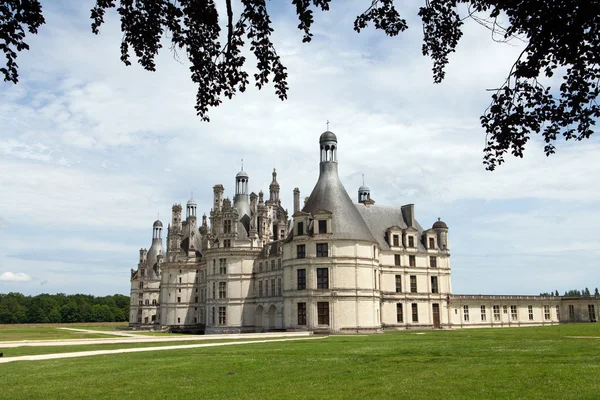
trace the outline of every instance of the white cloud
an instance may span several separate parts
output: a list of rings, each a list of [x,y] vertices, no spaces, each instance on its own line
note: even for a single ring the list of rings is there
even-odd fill
[[[13,273],[8,271],[1,274],[0,275],[0,281],[11,282],[27,282],[31,280],[32,278],[28,275],[24,273]]]
[[[592,211],[600,206],[600,188],[593,185],[600,167],[597,155],[600,145],[595,139],[574,146],[559,144],[556,156],[544,157],[539,139],[531,140],[524,160],[511,158],[494,173],[484,171],[482,163],[484,135],[478,118],[490,101],[486,89],[501,84],[520,48],[493,43],[484,27],[468,23],[456,53],[452,54],[444,83],[432,85],[431,60],[421,56],[422,33],[415,13],[422,2],[403,3],[402,10],[409,18],[410,30],[392,39],[371,28],[359,34],[352,31],[353,18],[364,9],[364,0],[343,2],[327,13],[315,12],[314,41],[303,45],[292,5],[274,17],[276,47],[289,71],[289,100],[280,102],[270,86],[260,91],[252,88],[210,111],[211,123],[201,123],[193,108],[196,89],[189,79],[188,63],[177,64],[167,50],[157,57],[158,72],[150,73],[135,64],[127,68],[119,61],[121,36],[117,14],[110,12],[98,37],[89,32],[89,6],[75,1],[56,9],[49,3],[44,10],[47,22],[37,35],[27,37],[32,50],[19,54],[20,84],[4,86],[0,102],[0,188],[0,213],[11,222],[11,234],[0,241],[0,258],[35,247],[41,255],[53,250],[90,252],[80,264],[56,267],[60,260],[17,260],[19,269],[51,282],[47,290],[60,290],[59,281],[90,292],[98,290],[85,275],[88,271],[106,271],[103,287],[126,293],[128,269],[137,263],[137,248],[149,246],[149,228],[158,211],[168,221],[172,203],[185,202],[194,188],[201,213],[210,211],[213,184],[222,183],[230,197],[241,157],[250,176],[251,191],[268,190],[273,166],[277,168],[284,207],[291,208],[292,189],[299,186],[302,197],[309,195],[318,175],[318,138],[328,119],[339,138],[340,175],[351,197],[355,199],[362,172],[378,205],[416,204],[418,220],[427,227],[440,215],[450,224],[456,288],[468,292],[496,283],[494,262],[473,262],[472,254],[495,254],[501,242],[504,263],[532,269],[522,285],[536,286],[538,272],[520,257],[543,257],[553,249],[577,250],[577,265],[588,265],[592,256],[578,247],[595,248],[593,228],[600,220]],[[93,265],[103,252],[122,258],[122,265]],[[546,264],[546,276],[557,277],[562,264]],[[110,278],[116,267],[124,270],[122,281]],[[482,275],[471,283],[460,271]],[[513,287],[508,279],[498,291],[507,293]],[[52,275],[42,276],[49,267],[58,269]],[[42,231],[32,239],[30,228]],[[60,15],[65,9],[74,15]]]

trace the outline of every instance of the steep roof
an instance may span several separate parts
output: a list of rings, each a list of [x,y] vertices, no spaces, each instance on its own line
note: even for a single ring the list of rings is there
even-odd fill
[[[347,239],[367,241],[372,242],[376,241],[342,184],[338,175],[338,166],[337,162],[321,162],[319,178],[310,196],[306,202],[302,211],[309,213],[313,213],[318,210],[326,210],[333,213],[332,220],[332,231],[334,239]]]
[[[389,250],[390,247],[385,237],[385,233],[387,229],[393,226],[397,226],[403,229],[409,228],[404,219],[401,208],[397,207],[373,206],[375,205],[366,206],[362,204],[354,204],[355,208],[368,227],[368,228],[379,244],[381,250]],[[424,230],[418,222],[414,221],[413,227],[418,230],[419,239]],[[424,247],[420,240],[417,240],[418,250],[425,251]]]

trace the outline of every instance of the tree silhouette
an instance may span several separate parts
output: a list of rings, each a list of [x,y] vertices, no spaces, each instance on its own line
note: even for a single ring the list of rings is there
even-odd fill
[[[545,144],[545,155],[554,154],[557,137],[580,141],[591,136],[600,113],[597,99],[600,93],[600,0],[560,0],[530,1],[505,0],[425,0],[418,13],[422,20],[424,37],[422,53],[433,60],[433,82],[440,83],[444,78],[449,54],[455,51],[461,37],[464,20],[470,19],[490,29],[494,41],[522,40],[526,46],[507,74],[506,80],[493,90],[490,104],[481,117],[481,124],[487,134],[483,161],[486,169],[493,170],[503,162],[506,153],[522,158],[526,144],[534,134],[541,134]],[[265,0],[240,0],[242,10],[235,15],[231,0],[222,0],[228,17],[220,23],[215,0],[97,0],[91,12],[92,31],[98,34],[107,10],[114,8],[120,17],[123,38],[121,44],[121,60],[127,65],[131,65],[131,52],[145,70],[155,71],[155,55],[162,49],[161,39],[167,35],[171,51],[184,50],[190,62],[191,80],[198,86],[195,108],[201,119],[209,121],[208,110],[221,104],[223,100],[246,90],[249,80],[242,49],[248,44],[256,59],[258,72],[254,76],[254,84],[260,89],[272,80],[276,95],[284,101],[288,94],[287,71],[272,42],[273,27]],[[29,49],[25,41],[26,31],[32,34],[45,22],[40,2],[36,0],[3,0],[0,4],[0,48],[5,53],[6,67],[0,68],[5,81],[18,82],[17,52]],[[390,36],[395,36],[408,28],[406,20],[401,17],[392,0],[364,0],[370,6],[354,21],[354,30],[358,32],[370,25]],[[299,20],[298,28],[303,32],[303,42],[311,42],[314,10],[328,11],[331,0],[291,0]],[[558,86],[552,87],[548,82],[556,74],[560,75]]]

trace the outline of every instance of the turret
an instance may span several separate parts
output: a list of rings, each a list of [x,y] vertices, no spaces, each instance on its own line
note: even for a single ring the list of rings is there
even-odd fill
[[[163,225],[160,220],[156,220],[153,225],[153,231],[152,244],[146,255],[147,263],[147,272],[146,276],[150,279],[158,279],[158,275],[159,271],[158,266],[158,255],[164,253],[162,241],[162,233]]]
[[[250,210],[249,201],[248,186],[249,178],[248,174],[244,171],[242,166],[242,170],[236,174],[236,187],[234,201],[234,207],[237,209],[240,219],[245,216],[250,217]]]
[[[269,187],[270,195],[269,202],[273,203],[277,202],[278,204],[280,201],[279,197],[280,191],[280,186],[278,182],[277,181],[277,173],[275,168],[274,167],[272,174],[272,181]]]
[[[375,201],[371,199],[370,191],[369,187],[366,186],[364,182],[364,173],[363,176],[363,184],[359,187],[358,192],[358,202],[367,205],[371,205],[375,203]]]
[[[446,223],[442,221],[439,217],[438,220],[433,224],[432,229],[436,231],[438,239],[439,248],[443,250],[448,250],[449,246],[448,239],[448,227]]]
[[[186,218],[188,219],[191,217],[196,217],[196,213],[197,203],[193,197],[188,200],[186,208]]]

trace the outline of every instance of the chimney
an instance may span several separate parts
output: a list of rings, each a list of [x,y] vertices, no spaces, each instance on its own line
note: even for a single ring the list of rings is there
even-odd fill
[[[299,188],[295,187],[293,191],[293,212],[295,213],[299,211],[300,209],[300,193]]]
[[[408,227],[414,227],[414,204],[409,204],[401,207],[401,209],[402,215]]]

